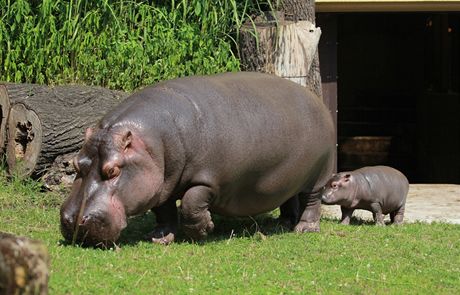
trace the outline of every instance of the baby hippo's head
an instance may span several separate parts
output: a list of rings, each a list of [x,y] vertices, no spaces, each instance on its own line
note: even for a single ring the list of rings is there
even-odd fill
[[[348,172],[343,172],[336,174],[334,174],[324,187],[321,192],[321,199],[323,204],[332,205],[339,204],[351,198],[354,192],[352,181],[351,181],[353,176]]]

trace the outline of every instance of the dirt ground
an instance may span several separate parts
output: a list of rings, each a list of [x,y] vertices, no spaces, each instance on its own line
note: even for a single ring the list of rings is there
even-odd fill
[[[451,223],[460,224],[460,185],[446,184],[411,184],[406,202],[404,222],[412,222],[419,221],[428,222],[439,221]],[[340,207],[336,205],[328,206],[322,204],[323,215],[340,218],[341,216]],[[367,220],[372,220],[372,213],[364,210],[356,210],[352,215]],[[389,214],[384,218],[389,221]]]

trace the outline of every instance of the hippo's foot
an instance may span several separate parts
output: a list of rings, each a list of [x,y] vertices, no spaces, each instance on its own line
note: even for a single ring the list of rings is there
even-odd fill
[[[392,225],[402,225],[403,223],[403,219],[402,217],[398,219],[395,219],[393,222],[392,220]]]
[[[320,225],[319,221],[313,222],[300,221],[296,226],[295,225],[294,231],[298,233],[311,232],[320,232]]]
[[[374,213],[373,215],[374,221],[376,226],[385,226],[384,217],[384,215],[380,213]]]
[[[340,224],[345,225],[349,225],[350,223],[350,218],[346,218],[341,220]]]
[[[174,242],[175,237],[176,233],[176,230],[171,228],[170,226],[156,226],[154,230],[146,235],[145,238],[153,243],[163,245],[168,245]]]
[[[189,222],[184,218],[183,224],[183,229],[186,235],[194,240],[201,240],[207,237],[208,233],[212,232],[214,228],[214,224],[211,218],[211,215],[209,211],[206,211],[201,214],[201,218],[197,218],[195,215],[193,219],[194,222]]]
[[[390,213],[390,216],[392,224],[397,225],[399,225],[403,223],[405,207],[406,206],[402,206],[402,207],[395,211]]]

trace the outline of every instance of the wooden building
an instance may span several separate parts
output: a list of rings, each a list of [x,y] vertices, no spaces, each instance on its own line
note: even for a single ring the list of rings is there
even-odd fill
[[[366,165],[385,164],[398,168],[406,174],[411,182],[460,183],[460,1],[442,0],[423,1],[419,0],[351,0],[316,0],[317,26],[321,27],[322,33],[319,49],[324,100],[331,102],[330,109],[337,109],[338,151],[338,171],[353,169]]]

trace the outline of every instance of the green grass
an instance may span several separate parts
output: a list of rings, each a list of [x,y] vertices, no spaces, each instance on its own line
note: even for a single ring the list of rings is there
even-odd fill
[[[377,227],[364,223],[348,226],[338,225],[337,220],[323,219],[320,234],[297,234],[285,232],[266,218],[235,220],[216,218],[216,232],[205,242],[193,243],[180,236],[178,243],[165,247],[142,241],[142,235],[150,230],[155,218],[150,214],[130,220],[128,231],[124,232],[116,249],[106,250],[68,246],[64,245],[59,230],[59,206],[64,196],[37,192],[37,185],[32,182],[24,184],[17,180],[9,184],[0,176],[0,230],[42,240],[48,247],[52,261],[49,286],[51,294],[276,294],[346,293],[351,294],[460,294],[460,226],[437,223],[431,225],[420,223],[408,224],[398,227]]]

